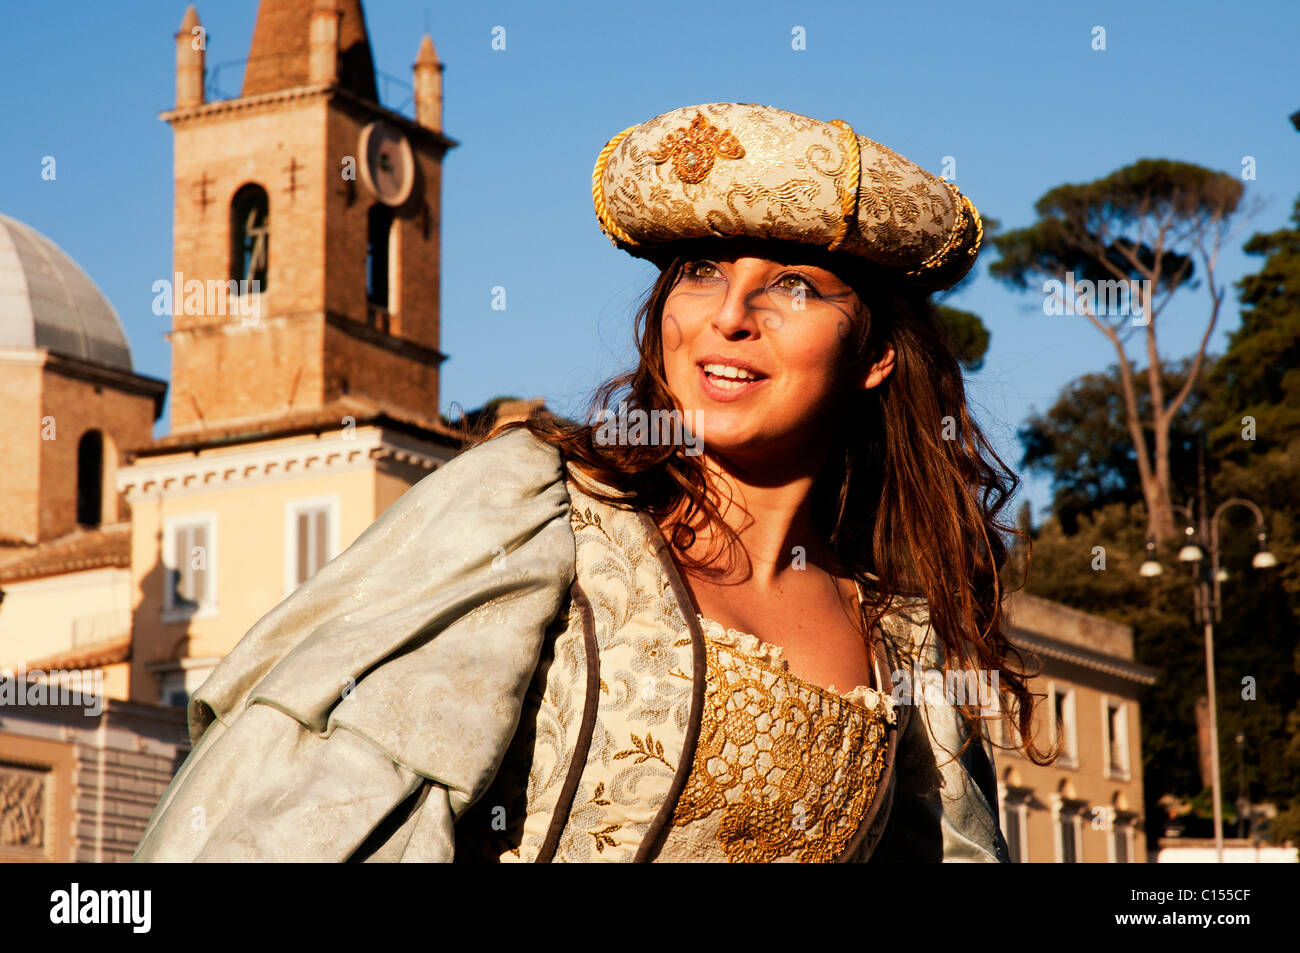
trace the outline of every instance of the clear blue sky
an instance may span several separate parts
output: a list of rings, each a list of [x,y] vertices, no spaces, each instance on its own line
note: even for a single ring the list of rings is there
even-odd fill
[[[1258,176],[1246,189],[1268,203],[1221,261],[1221,275],[1231,281],[1258,267],[1239,247],[1246,234],[1283,226],[1300,185],[1300,136],[1286,118],[1300,107],[1300,4],[1290,0],[1234,6],[1215,2],[966,3],[736,2],[438,3],[370,0],[365,10],[376,66],[405,82],[426,26],[445,65],[445,130],[461,143],[446,159],[443,203],[443,406],[475,407],[494,395],[544,396],[559,411],[580,415],[592,388],[632,361],[632,312],[654,269],[615,249],[597,228],[589,194],[592,164],[605,141],[623,128],[679,106],[725,100],[770,104],[823,119],[839,118],[935,172],[945,154],[957,158],[956,183],[981,210],[1011,228],[1030,223],[1034,201],[1056,184],[1091,180],[1142,157],[1171,157],[1239,175],[1243,155],[1255,156]],[[152,282],[171,275],[172,147],[170,128],[156,116],[174,102],[174,34],[186,5],[179,1],[6,3],[0,16],[0,209],[47,234],[77,260],[114,303],[128,331],[138,372],[169,377],[165,319],[151,312]],[[1014,430],[1031,410],[1047,408],[1064,382],[1113,362],[1111,346],[1081,318],[1045,317],[1038,296],[1015,294],[982,274],[953,304],[980,313],[993,334],[987,364],[969,383],[977,414],[1010,463],[1020,459]],[[207,0],[196,5],[209,34],[208,66],[247,57],[257,0]],[[1166,358],[1192,352],[1208,310],[1202,291],[1175,300],[1162,335]],[[1039,516],[1050,495],[1043,481],[1031,481],[1025,491]],[[237,92],[241,65],[222,69],[217,85]],[[1214,345],[1239,322],[1232,297]],[[490,310],[491,288],[507,288],[508,311]],[[44,155],[57,157],[57,181],[40,179]],[[507,50],[491,50],[492,29],[506,27]],[[1091,50],[1093,27],[1105,27],[1107,50]],[[791,50],[791,30],[806,30],[807,50]],[[397,107],[408,93],[393,85],[388,104]]]

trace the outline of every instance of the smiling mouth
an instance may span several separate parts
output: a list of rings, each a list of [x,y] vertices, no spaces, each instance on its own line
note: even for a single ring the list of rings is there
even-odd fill
[[[706,363],[698,366],[707,391],[722,399],[737,396],[761,384],[767,377],[753,371],[729,365]]]

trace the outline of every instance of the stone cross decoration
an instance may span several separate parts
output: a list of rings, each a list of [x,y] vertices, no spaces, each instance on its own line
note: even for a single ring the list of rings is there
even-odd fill
[[[197,200],[200,207],[201,213],[205,213],[207,205],[212,204],[214,200],[208,196],[208,185],[212,184],[215,180],[211,179],[205,169],[197,182],[199,192],[199,196]]]
[[[289,185],[284,191],[290,195],[291,199],[293,199],[298,188],[296,180],[296,172],[304,167],[296,162],[296,157],[291,157],[290,164],[283,170],[289,172]]]

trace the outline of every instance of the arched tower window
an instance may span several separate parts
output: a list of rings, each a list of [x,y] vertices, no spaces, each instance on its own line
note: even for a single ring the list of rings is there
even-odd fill
[[[391,312],[390,293],[390,247],[393,224],[393,211],[388,205],[376,204],[370,208],[368,215],[366,266],[367,314],[370,324],[385,332],[389,331],[389,321]]]
[[[103,468],[103,436],[98,430],[91,430],[84,434],[78,443],[77,488],[77,523],[87,526],[98,526],[102,520]]]
[[[260,186],[252,183],[242,186],[231,201],[231,277],[238,281],[258,282],[256,291],[266,291],[268,287],[269,239],[269,201],[266,191]]]

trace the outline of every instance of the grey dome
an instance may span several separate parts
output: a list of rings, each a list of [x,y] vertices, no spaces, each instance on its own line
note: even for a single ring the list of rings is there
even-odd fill
[[[113,306],[83,270],[51,240],[25,224],[0,213],[0,347],[41,348],[128,371],[132,370],[131,355],[127,338]]]

